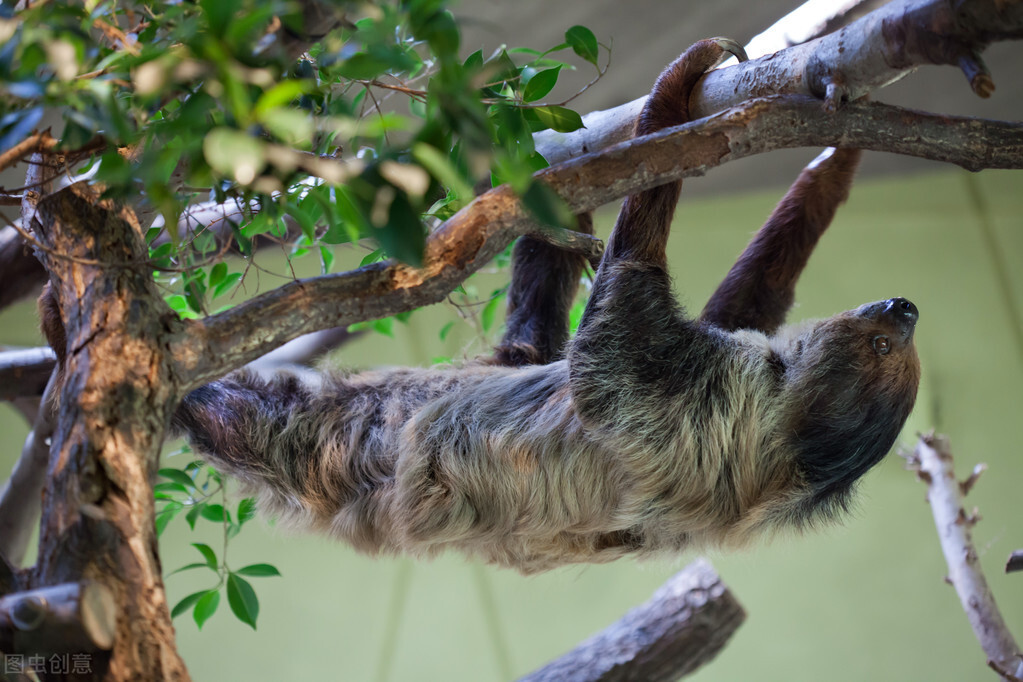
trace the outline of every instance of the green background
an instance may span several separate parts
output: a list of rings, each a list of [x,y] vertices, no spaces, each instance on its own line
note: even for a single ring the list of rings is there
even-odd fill
[[[175,620],[182,654],[196,680],[501,680],[527,673],[618,618],[692,558],[568,568],[528,578],[449,555],[432,561],[365,557],[326,539],[284,532],[262,521],[250,524],[231,545],[227,561],[236,568],[256,561],[276,564],[285,577],[252,579],[262,604],[256,633],[232,617],[225,603],[200,634],[188,614]],[[1020,321],[1023,279],[1023,174],[991,171],[976,175],[945,169],[925,176],[863,180],[824,238],[801,281],[791,320],[825,316],[877,299],[905,295],[922,311],[916,339],[924,371],[916,408],[899,441],[910,448],[918,432],[936,428],[950,436],[961,478],[979,461],[990,466],[966,502],[979,507],[983,519],[973,532],[981,561],[1011,629],[1023,639],[1023,575],[1002,573],[1009,551],[1023,547],[1023,338]],[[945,568],[923,487],[893,455],[864,478],[855,512],[842,525],[802,536],[780,535],[738,553],[707,554],[750,615],[718,659],[692,680],[992,680],[952,588],[944,583]],[[698,310],[783,190],[682,202],[672,237],[670,262],[682,303]],[[429,363],[432,358],[471,356],[486,346],[469,325],[458,324],[443,343],[437,336],[441,325],[457,316],[452,305],[440,305],[413,315],[407,325],[396,325],[393,339],[371,333],[343,347],[331,362],[349,368]],[[204,521],[193,534],[179,517],[161,539],[165,571],[199,559],[189,542],[221,543],[218,530]],[[26,303],[0,314],[0,344],[38,345],[32,306]],[[28,429],[8,405],[0,405],[0,466],[9,471]],[[171,603],[212,582],[198,570],[167,579]],[[484,299],[501,281],[493,276],[478,279],[474,287]],[[287,270],[275,255],[260,255],[262,264],[281,273]],[[605,235],[614,213],[608,210],[599,216]],[[282,282],[263,273],[261,286]],[[356,262],[365,251],[347,255]]]

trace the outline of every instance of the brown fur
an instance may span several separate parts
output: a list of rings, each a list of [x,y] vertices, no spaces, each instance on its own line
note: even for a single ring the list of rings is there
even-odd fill
[[[200,454],[259,494],[262,508],[298,525],[337,536],[365,552],[406,552],[425,556],[452,548],[530,573],[574,562],[604,562],[628,554],[676,553],[693,546],[742,544],[766,529],[825,521],[843,509],[858,478],[889,450],[913,404],[920,371],[912,340],[917,310],[905,299],[890,299],[817,322],[779,329],[800,271],[838,204],[846,197],[858,154],[842,151],[802,174],[696,321],[685,316],[672,295],[663,252],[680,185],[675,183],[627,198],[614,230],[578,333],[562,359],[522,368],[487,365],[303,378],[280,373],[266,379],[241,371],[188,394],[173,419]],[[519,354],[505,364],[522,364],[556,355],[578,270],[551,261],[554,272],[538,278],[528,261],[547,257],[528,244],[516,250],[512,310],[504,345]],[[638,126],[641,134],[686,122],[689,91],[722,52],[714,41],[695,44],[660,76]]]

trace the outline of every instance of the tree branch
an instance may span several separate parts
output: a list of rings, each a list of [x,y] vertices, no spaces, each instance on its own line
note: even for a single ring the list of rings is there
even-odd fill
[[[56,356],[48,347],[0,351],[0,400],[6,401],[21,398],[41,395],[56,363]]]
[[[1023,38],[1023,4],[1016,0],[966,0],[952,4],[946,0],[894,0],[839,31],[758,59],[753,51],[748,62],[712,71],[696,87],[690,105],[694,117],[704,116],[759,96],[779,94],[798,94],[832,98],[832,102],[856,99],[901,78],[920,66],[949,64],[964,68],[971,77],[986,74],[978,54],[992,41]],[[586,128],[570,133],[544,131],[535,135],[536,149],[552,164],[601,149],[631,137],[635,118],[645,102],[645,97],[610,110],[594,112],[582,118]],[[976,84],[980,95],[989,92],[982,77]]]
[[[100,583],[85,581],[81,583],[70,583],[0,596],[0,639],[4,644],[5,653],[13,651],[43,655],[72,652],[79,653],[110,649],[113,644],[116,608],[112,593]]]
[[[670,181],[705,173],[710,168],[737,159],[777,149],[807,146],[845,146],[894,152],[954,163],[969,169],[1023,167],[1023,124],[933,115],[875,103],[852,103],[828,114],[817,100],[793,96],[758,99],[708,118],[616,146],[597,155],[585,155],[538,173],[576,213],[589,211],[606,202]],[[286,341],[312,331],[390,315],[442,300],[451,290],[534,224],[507,186],[484,193],[428,237],[422,270],[391,262],[370,265],[354,271],[292,282],[200,323],[175,355],[189,378],[185,388],[193,388],[242,365]]]
[[[648,602],[632,610],[621,619],[560,658],[523,678],[520,682],[613,682],[619,680],[641,680],[670,682],[692,673],[713,659],[724,647],[746,617],[745,611],[706,560],[697,559],[658,589]]]
[[[1011,553],[1007,561],[1005,570],[1007,573],[1012,572],[1023,571],[1023,549],[1017,550]]]
[[[45,483],[50,449],[50,442],[54,428],[54,417],[52,399],[57,374],[53,371],[44,392],[40,407],[35,416],[32,430],[26,438],[20,456],[8,480],[0,490],[0,553],[13,565],[23,565],[32,532],[40,516],[42,491]]]
[[[889,0],[809,0],[776,22],[763,32],[753,37],[744,48],[749,58],[754,59],[809,41],[832,32],[886,4]],[[730,65],[737,62],[731,60],[723,65]]]
[[[928,486],[928,496],[943,553],[949,570],[948,579],[955,589],[972,628],[990,663],[1006,679],[1023,678],[1023,657],[997,606],[979,563],[979,559],[971,538],[971,529],[977,519],[976,514],[968,516],[962,505],[962,498],[970,486],[956,482],[952,456],[947,438],[931,434],[920,437],[909,465]]]

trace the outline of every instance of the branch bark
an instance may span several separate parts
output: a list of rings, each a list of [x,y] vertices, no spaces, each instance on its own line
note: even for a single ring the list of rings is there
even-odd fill
[[[694,92],[690,106],[694,117],[705,116],[756,97],[778,94],[797,94],[825,97],[830,91],[834,100],[853,100],[900,79],[921,65],[958,65],[974,77],[987,73],[978,54],[992,41],[1023,38],[1023,4],[1017,0],[970,0],[954,3],[943,0],[895,0],[838,31],[788,49],[755,59],[755,50],[748,62],[709,72]],[[586,128],[570,133],[543,131],[535,136],[536,148],[552,165],[583,154],[590,153],[631,137],[635,119],[645,102],[645,96],[614,109],[592,113],[582,118]]]
[[[986,168],[1023,168],[1023,124],[927,114],[876,103],[850,103],[834,113],[825,112],[819,100],[790,96],[758,99],[719,114],[546,169],[539,174],[576,213],[592,210],[605,202],[673,180],[699,175],[722,163],[777,149],[810,146],[841,146],[888,151],[955,163],[971,170]],[[185,344],[174,351],[187,389],[197,387],[300,335],[321,329],[394,314],[438,301],[531,226],[531,218],[507,187],[501,186],[482,195],[440,227],[428,238],[422,270],[390,262],[370,265],[354,271],[292,282],[200,323],[195,321]]]
[[[670,579],[644,604],[632,610],[621,619],[560,658],[523,678],[520,682],[611,682],[619,680],[641,680],[670,682],[692,673],[713,659],[725,646],[746,617],[745,611],[706,560],[698,559]]]
[[[1008,681],[1023,678],[1023,655],[1006,625],[980,566],[978,555],[972,541],[971,528],[976,522],[976,516],[968,516],[962,505],[962,499],[975,477],[962,484],[957,482],[948,441],[945,437],[930,434],[920,437],[910,463],[928,487],[928,496],[943,553],[949,570],[948,579],[955,589],[972,628],[991,666]]]

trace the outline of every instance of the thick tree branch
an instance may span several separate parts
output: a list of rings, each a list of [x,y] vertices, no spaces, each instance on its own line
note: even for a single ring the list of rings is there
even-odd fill
[[[928,496],[943,553],[948,567],[948,579],[955,589],[972,628],[992,667],[1006,679],[1023,678],[1023,655],[1003,619],[981,568],[978,555],[972,541],[971,528],[976,522],[976,515],[967,515],[962,505],[962,498],[972,485],[975,475],[962,484],[957,482],[948,441],[945,437],[929,434],[921,437],[910,460],[910,466],[928,486]]]
[[[853,100],[897,80],[920,66],[950,64],[966,69],[971,80],[985,73],[978,55],[991,42],[1023,37],[1023,4],[1018,0],[965,0],[954,4],[945,0],[895,0],[832,34],[757,59],[752,51],[748,62],[710,72],[694,91],[691,107],[694,116],[704,116],[756,97],[778,94],[797,94]],[[538,151],[552,164],[609,146],[631,136],[634,122],[645,101],[644,97],[613,109],[589,114],[583,118],[586,128],[571,133],[543,132],[535,136]],[[988,92],[982,77],[977,82],[980,93]]]
[[[558,192],[574,213],[589,211],[606,202],[667,182],[704,173],[710,168],[737,159],[781,148],[834,145],[895,152],[954,163],[970,169],[1023,167],[1023,124],[931,115],[875,103],[853,103],[827,114],[819,101],[803,97],[762,98],[714,116],[621,145],[597,155],[584,156],[542,171],[539,175]],[[499,187],[481,196],[441,226],[428,240],[422,270],[394,263],[379,263],[350,272],[292,282],[205,321],[188,338],[187,345],[175,351],[188,379],[186,387],[195,387],[242,365],[286,341],[311,331],[394,314],[438,301],[533,224],[508,187]]]
[[[521,682],[611,682],[619,680],[673,681],[691,673],[712,660],[724,647],[746,617],[745,611],[706,560],[698,559],[670,579],[644,604],[633,609],[620,620],[579,645],[572,651],[523,678]]]

